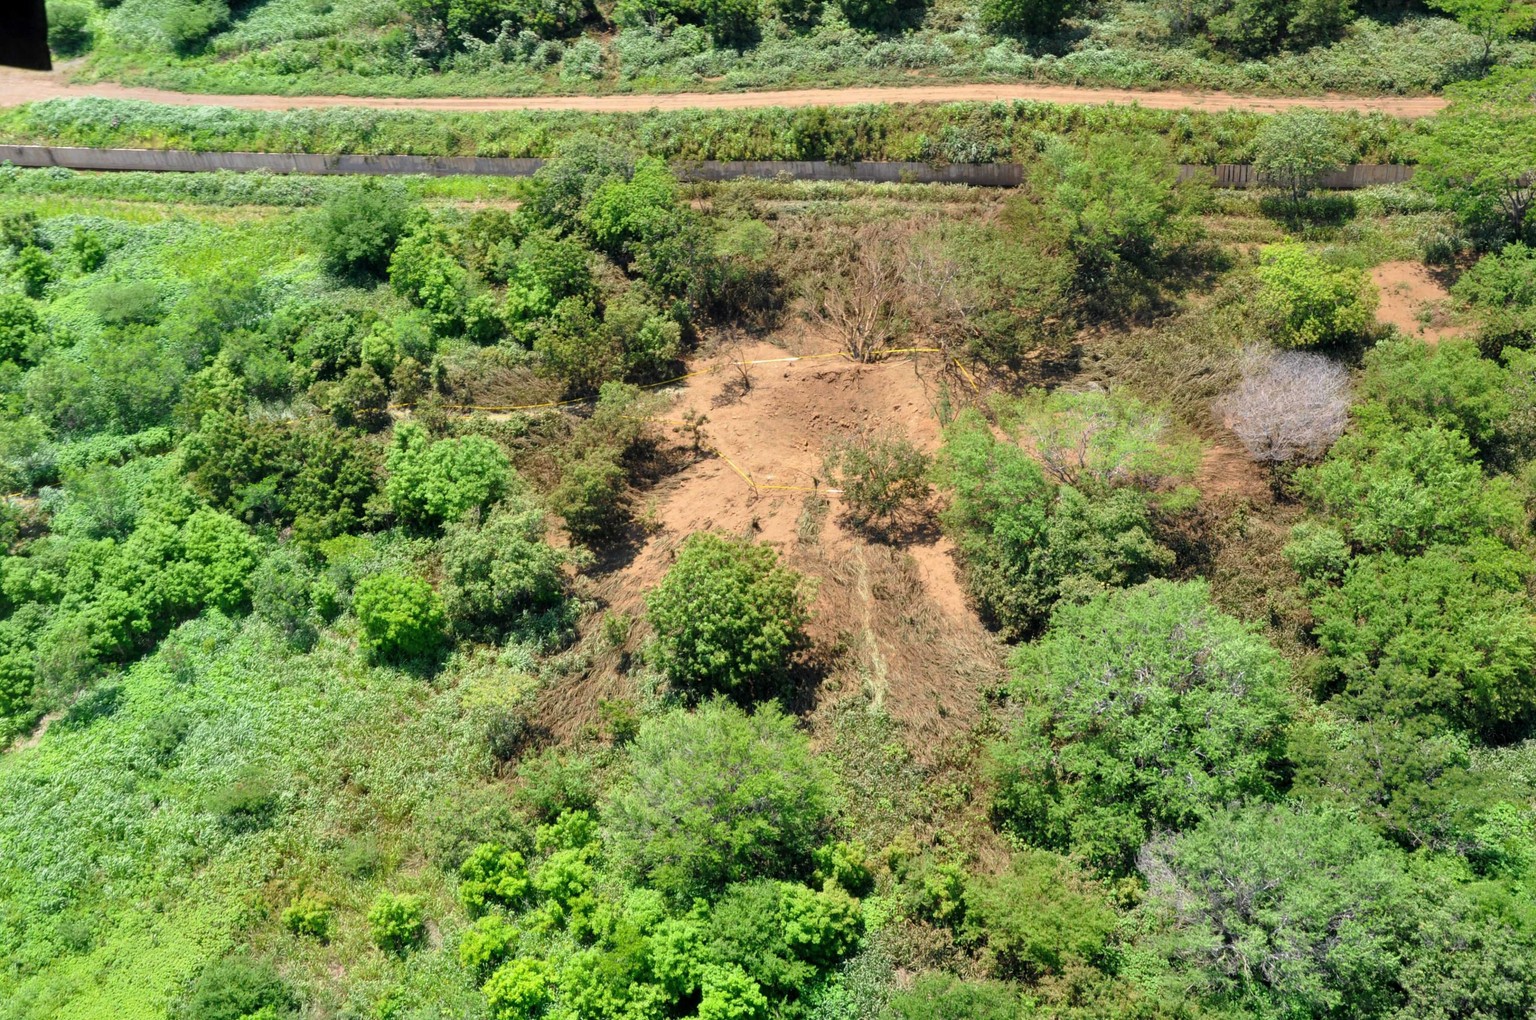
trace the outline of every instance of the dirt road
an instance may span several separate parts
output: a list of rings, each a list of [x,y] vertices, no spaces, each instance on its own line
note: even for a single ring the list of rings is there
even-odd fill
[[[1211,92],[1113,90],[1032,83],[937,85],[772,91],[627,95],[470,98],[417,98],[190,94],[110,83],[70,84],[62,74],[0,69],[0,107],[55,98],[86,97],[141,100],[172,105],[207,105],[259,110],[345,106],[454,112],[553,110],[596,112],[632,112],[694,108],[727,109],[880,103],[930,103],[967,101],[1028,100],[1071,105],[1136,104],[1153,109],[1237,110],[1267,113],[1300,107],[1382,113],[1407,118],[1434,115],[1447,104],[1440,97],[1257,97]]]

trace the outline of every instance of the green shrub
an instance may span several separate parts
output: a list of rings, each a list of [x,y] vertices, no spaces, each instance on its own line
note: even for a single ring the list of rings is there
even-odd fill
[[[1536,346],[1536,247],[1515,243],[1482,258],[1458,279],[1452,289],[1454,296],[1470,305],[1479,318],[1478,345],[1483,354],[1490,358],[1499,357],[1507,347],[1526,349]]]
[[[441,601],[429,582],[422,579],[391,572],[372,575],[358,582],[354,595],[353,606],[363,627],[362,644],[371,655],[382,660],[406,659],[431,655],[440,647],[444,634],[445,620]]]
[[[1280,325],[1282,345],[1293,347],[1345,344],[1360,339],[1372,328],[1378,296],[1363,271],[1331,266],[1298,243],[1289,242],[1267,246],[1261,251],[1259,273],[1260,288],[1256,297],[1258,307]]]
[[[515,908],[531,888],[523,856],[496,843],[486,843],[478,845],[459,868],[458,898],[470,915],[480,915],[492,903]]]
[[[381,893],[369,909],[367,918],[373,943],[387,954],[394,956],[404,956],[425,941],[426,931],[423,905],[419,897],[402,894]]]
[[[874,889],[874,876],[867,861],[868,854],[863,844],[838,841],[819,847],[813,854],[815,869],[813,877],[818,884],[833,883],[857,898],[868,895]]]
[[[242,956],[231,956],[209,964],[202,968],[181,1001],[177,1015],[182,1020],[249,1020],[254,1017],[279,1018],[295,1015],[299,1007],[297,996],[270,964],[252,961]]]
[[[990,31],[1009,34],[1048,35],[1059,29],[1063,20],[1076,14],[1079,6],[1076,0],[986,0],[981,9],[982,22]]]
[[[478,435],[432,442],[424,426],[408,420],[397,425],[384,465],[388,475],[384,492],[394,512],[405,522],[417,528],[432,529],[460,519],[467,511],[478,510],[483,514],[505,495],[514,477],[504,452],[491,440]]]
[[[343,278],[383,278],[390,267],[391,258],[413,214],[402,193],[370,179],[328,200],[316,214],[312,230],[314,240],[323,265],[328,272]]]
[[[501,914],[486,914],[464,931],[459,944],[458,955],[460,964],[479,981],[483,981],[507,959],[516,943],[517,929]]]
[[[55,2],[47,4],[48,44],[54,54],[63,57],[75,56],[89,49],[92,39],[89,23],[91,7],[87,4],[79,2]]]
[[[254,572],[251,579],[251,601],[254,612],[274,626],[290,644],[298,648],[308,648],[317,636],[314,621],[313,590],[316,580],[313,574],[290,549],[270,554]]]
[[[678,550],[676,560],[658,586],[647,597],[647,616],[657,636],[652,652],[655,663],[674,685],[694,696],[722,693],[749,699],[772,695],[786,679],[790,654],[804,642],[801,629],[808,616],[806,584],[799,575],[778,565],[778,556],[771,548],[706,532],[691,535]]]
[[[1026,851],[1015,855],[1010,869],[1001,875],[972,877],[966,885],[963,935],[967,941],[983,946],[993,976],[1034,982],[1051,975],[1061,975],[1082,967],[1103,964],[1119,920],[1104,889],[1080,876],[1065,859],[1044,851]]]
[[[330,905],[324,901],[303,894],[288,905],[282,913],[281,920],[284,927],[294,935],[313,938],[323,943],[329,942],[333,920],[333,911]]]
[[[927,477],[930,459],[901,434],[892,432],[866,433],[833,443],[826,455],[823,470],[830,484],[841,491],[841,497],[850,519],[860,526],[891,524],[897,518],[915,509],[927,500],[931,490]]]
[[[1239,799],[1271,797],[1277,790],[1288,711],[1285,662],[1261,637],[1211,606],[1208,588],[1201,582],[1152,581],[1132,589],[1107,593],[1081,605],[1059,605],[1044,636],[1016,653],[1010,695],[1021,703],[1021,720],[991,751],[991,772],[997,783],[996,811],[1016,832],[1037,845],[1068,851],[1107,872],[1128,871],[1138,847],[1157,829],[1186,827],[1211,809]]]
[[[1325,676],[1341,689],[1351,710],[1367,717],[1409,721],[1421,716],[1464,728],[1489,740],[1504,740],[1521,733],[1536,714],[1536,621],[1532,620],[1524,587],[1536,571],[1527,557],[1487,540],[1470,539],[1465,547],[1440,546],[1413,557],[1385,554],[1356,558],[1338,587],[1325,589],[1312,602],[1315,638],[1326,657]]]
[[[997,439],[984,419],[967,410],[947,429],[939,466],[942,480],[955,494],[943,521],[960,552],[967,587],[985,617],[1009,637],[1027,636],[1041,626],[1059,598],[1081,599],[1108,588],[1138,583],[1172,565],[1172,554],[1152,539],[1147,498],[1132,488],[1118,488],[1095,498],[1069,486],[1056,487],[1047,481],[1038,463],[1017,445]]]
[[[1508,479],[1486,477],[1467,438],[1458,431],[1431,425],[1405,430],[1378,428],[1351,432],[1338,441],[1323,464],[1297,472],[1297,488],[1340,522],[1347,538],[1360,550],[1413,554],[1436,544],[1465,545],[1482,536],[1514,533],[1520,525],[1522,512]]]
[[[541,960],[519,957],[495,969],[482,988],[489,1006],[492,1020],[530,1020],[540,1014],[553,997],[555,986],[555,972],[549,964]]]
[[[893,1020],[1015,1020],[1028,1015],[1028,1009],[1017,986],[1011,983],[987,980],[967,980],[949,973],[933,972],[916,976],[910,988],[893,992],[886,1008]]]
[[[737,880],[805,875],[833,805],[827,775],[791,719],[769,703],[750,715],[726,702],[714,700],[691,712],[675,710],[643,722],[635,740],[627,748],[627,769],[617,787],[609,793],[603,811],[617,856],[655,888],[684,904]]]
[[[443,544],[444,600],[448,616],[456,629],[466,634],[494,634],[560,606],[565,596],[564,557],[544,542],[544,515],[538,508],[527,504],[494,512],[481,524],[466,522],[448,527]]]

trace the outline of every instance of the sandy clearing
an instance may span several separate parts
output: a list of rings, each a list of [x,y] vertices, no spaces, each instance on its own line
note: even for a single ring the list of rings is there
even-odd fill
[[[1432,344],[1446,338],[1465,335],[1468,331],[1467,327],[1447,324],[1446,320],[1451,305],[1450,296],[1441,276],[1422,263],[1411,261],[1395,261],[1380,264],[1372,268],[1370,276],[1379,293],[1378,320],[1396,327],[1406,336],[1418,336]]]
[[[1434,115],[1447,104],[1440,97],[1360,97],[1331,94],[1317,97],[1257,97],[1213,92],[1120,90],[1031,83],[972,84],[737,92],[622,95],[459,98],[233,95],[192,94],[111,83],[78,84],[68,81],[64,73],[0,69],[0,107],[50,99],[91,97],[150,101],[163,104],[265,110],[346,106],[445,112],[481,112],[531,110],[599,112],[636,112],[693,108],[726,109],[851,105],[877,103],[928,103],[1026,100],[1071,105],[1135,104],[1151,109],[1234,110],[1269,113],[1300,107],[1341,111],[1376,112],[1406,118]]]

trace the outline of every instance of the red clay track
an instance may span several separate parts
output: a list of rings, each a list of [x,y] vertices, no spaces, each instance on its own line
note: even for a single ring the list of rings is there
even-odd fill
[[[426,98],[191,94],[111,83],[71,84],[61,74],[0,69],[0,107],[55,98],[91,97],[140,100],[173,105],[207,105],[259,110],[345,106],[454,112],[557,110],[592,112],[640,112],[652,109],[836,106],[875,103],[928,103],[969,101],[1028,100],[1070,105],[1135,104],[1154,109],[1234,110],[1269,113],[1300,107],[1340,111],[1376,112],[1406,118],[1434,115],[1447,105],[1440,97],[1365,97],[1334,95],[1315,97],[1259,97],[1210,92],[1114,90],[1031,83],[935,85],[775,91],[475,98]]]

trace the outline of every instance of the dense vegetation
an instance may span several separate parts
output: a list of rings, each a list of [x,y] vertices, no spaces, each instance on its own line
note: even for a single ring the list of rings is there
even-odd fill
[[[1233,119],[1228,139],[1197,141],[1217,120],[990,108],[1027,176],[1018,192],[754,182],[685,187],[657,152],[611,144],[637,121],[545,123],[560,154],[527,183],[0,172],[0,531],[0,1017],[939,1020],[1011,1018],[1504,1018],[1536,1010],[1536,266],[1527,214],[1531,76],[1500,69],[1411,136],[1358,122]],[[701,478],[736,486],[708,417],[756,400],[751,366],[710,376],[708,415],[673,409],[680,374],[710,357],[739,361],[743,334],[813,345],[858,376],[909,346],[932,403],[900,428],[863,430],[839,407],[810,492],[759,490],[738,528],[678,528],[660,508]],[[1375,267],[1427,262],[1453,283],[1439,314],[1460,330],[1433,343],[1383,323]],[[1300,3],[1259,25],[1239,3],[1196,12],[1213,48],[1302,47],[1342,28]],[[1426,168],[1412,185],[1326,195],[1308,178],[1343,145],[1408,143]],[[1264,191],[1220,194],[1176,177],[1186,144],[1268,151]],[[958,649],[967,655],[923,724],[891,711],[895,693]],[[909,595],[926,583],[910,552],[959,581],[953,607],[924,615]],[[537,31],[573,32],[590,14],[528,9]],[[672,10],[679,24],[742,24],[739,9]],[[1029,32],[1039,9],[1000,3],[986,17]],[[197,128],[184,114],[148,114],[125,131]],[[474,32],[476,6],[418,8]],[[792,538],[762,537],[787,509]]]
[[[1096,4],[1009,0],[923,4],[889,0],[761,2],[757,0],[622,0],[616,3],[509,0],[277,0],[253,5],[214,0],[52,0],[55,51],[90,56],[87,72],[196,91],[375,94],[492,94],[911,82],[910,72],[957,80],[1029,79],[1142,87],[1177,85],[1263,91],[1428,92],[1478,74],[1494,60],[1530,61],[1524,5],[1498,0],[1445,0],[1435,3],[1325,3],[1314,0],[1117,0]]]
[[[0,137],[11,142],[109,147],[185,148],[194,150],[548,157],[576,137],[598,137],[669,160],[799,159],[920,161],[938,164],[1017,161],[1029,155],[1040,133],[1078,139],[1109,133],[1150,133],[1168,138],[1180,163],[1247,162],[1254,158],[1261,116],[1251,114],[1156,111],[1126,106],[1078,107],[1029,102],[665,111],[600,115],[560,112],[450,114],[356,108],[326,108],[268,112],[169,106],[136,101],[70,99],[45,101],[0,110]],[[1402,162],[1414,158],[1418,125],[1376,115],[1318,114],[1338,135],[1342,162]]]

